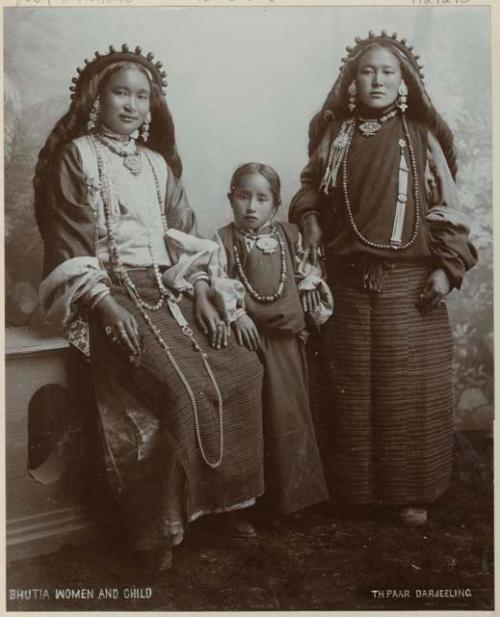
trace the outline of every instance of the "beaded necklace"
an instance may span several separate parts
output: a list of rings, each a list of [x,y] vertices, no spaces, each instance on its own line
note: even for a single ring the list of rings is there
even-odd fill
[[[101,134],[95,133],[94,135],[98,141],[109,149],[109,150],[123,159],[123,165],[135,176],[141,175],[142,167],[142,162],[141,151],[138,145],[135,142],[133,151],[126,150],[130,143],[121,146],[121,148],[115,145],[112,140]]]
[[[398,108],[391,110],[388,112],[377,118],[365,118],[358,116],[360,123],[358,127],[359,131],[366,137],[374,136],[383,126],[381,125],[398,114]]]
[[[160,295],[158,301],[152,305],[147,303],[141,298],[135,285],[128,273],[120,258],[118,247],[111,228],[111,192],[108,178],[104,172],[104,163],[99,147],[104,145],[92,135],[90,139],[96,155],[106,226],[111,270],[117,277],[135,303],[142,316],[154,335],[156,340],[164,351],[188,394],[192,406],[196,437],[202,458],[209,467],[216,468],[222,463],[224,450],[224,426],[222,394],[208,361],[208,357],[194,337],[193,331],[184,317],[173,294],[163,284],[159,267],[154,258],[151,235],[149,244],[153,268]],[[147,311],[158,311],[163,304],[165,297],[173,317],[180,327],[183,334],[190,339],[193,349],[200,353],[203,364],[217,395],[219,432],[219,449],[216,461],[210,460],[205,450],[202,438],[197,404],[195,395],[185,375],[175,359],[159,328],[152,321]],[[162,198],[158,176],[148,153],[143,150],[153,175],[158,203],[160,210],[164,232],[168,229],[166,216],[163,210]]]
[[[405,140],[400,140],[401,151],[403,151],[403,147],[401,141],[408,146],[410,156],[411,168],[413,180],[413,187],[415,214],[413,232],[411,238],[405,243],[394,241],[387,243],[376,243],[369,240],[361,233],[356,224],[352,211],[349,197],[348,184],[348,175],[347,162],[349,149],[355,132],[356,124],[352,123],[348,134],[346,150],[344,156],[342,164],[342,184],[344,200],[350,224],[355,234],[361,242],[370,247],[378,249],[404,250],[409,248],[413,245],[417,238],[420,224],[420,197],[417,174],[416,158],[405,116],[403,113],[401,117],[405,135]]]
[[[280,250],[280,261],[281,265],[279,283],[275,293],[268,295],[261,295],[251,285],[243,269],[238,249],[235,242],[233,248],[236,268],[238,276],[251,297],[258,302],[263,303],[272,303],[279,299],[283,293],[287,275],[286,252],[285,244],[278,230],[277,226],[273,224],[270,229],[271,235],[278,243]],[[259,234],[249,234],[248,237],[258,240]]]

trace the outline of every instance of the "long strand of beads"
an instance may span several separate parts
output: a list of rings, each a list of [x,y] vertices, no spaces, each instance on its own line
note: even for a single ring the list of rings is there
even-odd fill
[[[160,331],[152,321],[146,311],[155,311],[160,309],[165,297],[173,295],[165,288],[162,282],[158,266],[153,262],[155,274],[161,295],[160,299],[154,305],[150,305],[141,299],[136,287],[125,268],[121,262],[115,239],[112,233],[110,222],[110,196],[103,190],[103,201],[108,239],[110,258],[110,262],[112,269],[122,282],[149,327],[153,333],[158,343],[164,351],[182,383],[189,397],[193,411],[196,438],[202,458],[209,467],[216,468],[222,463],[224,450],[224,434],[223,401],[221,392],[212,370],[208,362],[208,357],[194,337],[192,329],[186,326],[181,328],[182,333],[190,339],[195,351],[199,352],[204,366],[216,393],[217,397],[219,428],[219,451],[217,460],[213,461],[209,460],[205,450],[202,438],[197,404],[195,395],[185,375],[172,354]],[[93,142],[97,160],[99,177],[103,187],[104,183],[103,163],[97,144]],[[150,159],[146,154],[153,172],[160,210],[163,214],[161,194],[158,177]],[[166,216],[163,220],[165,231],[167,227]]]
[[[214,468],[219,467],[223,459],[224,445],[224,429],[223,406],[222,395],[214,375],[207,359],[207,354],[203,352],[200,346],[194,337],[191,328],[182,328],[183,333],[190,338],[194,349],[200,353],[205,368],[208,374],[217,395],[218,409],[219,437],[219,450],[217,459],[214,462],[209,459],[206,453],[202,438],[197,404],[195,395],[185,375],[172,354],[159,329],[153,322],[142,306],[138,305],[141,314],[153,333],[158,343],[164,351],[185,388],[192,405],[195,427],[195,432],[201,455],[204,461],[209,467]]]
[[[405,116],[402,114],[402,122],[405,135],[405,139],[409,150],[413,182],[414,204],[415,212],[413,232],[409,240],[405,243],[398,245],[387,243],[378,243],[370,241],[361,233],[356,224],[352,211],[349,197],[348,186],[348,173],[347,162],[349,149],[355,132],[355,124],[352,124],[348,139],[348,144],[342,167],[342,183],[344,200],[350,224],[355,234],[361,242],[368,246],[378,249],[390,249],[396,251],[400,251],[410,248],[415,242],[417,238],[420,225],[420,197],[417,172],[416,158]]]
[[[278,241],[280,249],[280,256],[281,266],[279,283],[276,292],[270,295],[261,295],[251,285],[243,269],[238,249],[235,243],[233,248],[237,273],[245,288],[253,299],[261,303],[272,303],[279,299],[283,293],[287,275],[286,252],[285,245],[280,233],[276,229],[275,236]]]
[[[159,267],[154,258],[151,236],[149,240],[149,251],[151,256],[154,274],[160,294],[158,300],[153,304],[149,303],[142,299],[127,271],[121,262],[111,225],[111,201],[108,184],[107,182],[103,182],[105,189],[102,193],[110,259],[112,269],[125,286],[131,291],[138,304],[147,309],[153,311],[157,311],[161,309],[165,298],[171,294],[163,284]],[[94,148],[96,153],[99,177],[104,178],[103,160],[99,150],[98,143],[94,142]],[[153,174],[157,191],[158,205],[163,212],[160,187],[157,175]],[[152,165],[148,156],[148,162]]]

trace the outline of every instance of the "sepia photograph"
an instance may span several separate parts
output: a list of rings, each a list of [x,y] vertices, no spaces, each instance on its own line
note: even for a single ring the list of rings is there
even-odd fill
[[[410,1],[396,5],[242,3],[140,4],[21,0],[3,8],[5,452],[5,603],[7,611],[368,611],[494,611],[494,443],[492,6],[467,1]]]

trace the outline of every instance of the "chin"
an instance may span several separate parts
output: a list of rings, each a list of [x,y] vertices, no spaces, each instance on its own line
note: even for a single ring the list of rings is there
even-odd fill
[[[396,99],[392,100],[389,100],[385,98],[379,99],[370,99],[369,101],[363,102],[365,106],[370,109],[380,110],[385,109],[390,107],[394,104]]]

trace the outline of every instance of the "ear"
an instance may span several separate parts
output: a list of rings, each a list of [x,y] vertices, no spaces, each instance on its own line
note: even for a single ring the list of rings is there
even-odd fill
[[[227,193],[227,197],[230,203],[230,204],[232,208],[232,193]]]

